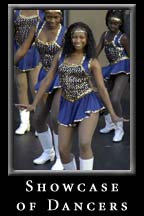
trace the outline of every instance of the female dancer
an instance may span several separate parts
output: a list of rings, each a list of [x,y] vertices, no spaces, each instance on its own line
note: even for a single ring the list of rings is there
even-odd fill
[[[87,24],[81,22],[73,24],[69,26],[65,36],[65,40],[63,50],[58,52],[55,56],[51,65],[49,72],[43,81],[41,86],[35,99],[31,105],[19,104],[16,106],[25,108],[29,111],[35,110],[39,101],[43,95],[45,91],[50,85],[55,76],[57,70],[60,78],[60,83],[62,87],[62,93],[58,118],[59,126],[59,146],[62,160],[63,164],[65,170],[75,170],[77,169],[75,161],[75,157],[71,153],[72,142],[74,127],[77,126],[78,130],[79,139],[78,139],[80,151],[80,170],[92,170],[94,158],[91,146],[92,138],[98,121],[99,115],[99,111],[104,108],[102,102],[95,91],[93,89],[90,82],[89,83],[91,74],[93,74],[95,78],[99,92],[107,107],[109,111],[114,122],[122,120],[115,113],[111,104],[108,93],[105,87],[101,71],[100,65],[96,59],[96,47],[93,35],[91,30]]]
[[[99,55],[103,48],[104,48],[105,53],[108,60],[110,64],[109,65],[102,68],[102,72],[105,79],[107,80],[108,90],[110,93],[111,100],[114,108],[117,114],[117,115],[121,116],[123,115],[121,102],[124,91],[128,83],[129,79],[130,68],[129,51],[129,42],[127,37],[125,33],[123,33],[123,12],[120,10],[109,10],[106,15],[106,26],[107,24],[109,30],[103,33],[101,37],[100,41],[97,47],[97,56]],[[106,123],[105,127],[100,130],[100,133],[108,133],[112,130],[114,130],[114,134],[113,141],[117,142],[121,141],[124,135],[123,122],[121,121],[114,124],[112,121],[110,114],[109,113],[105,115],[105,123]]]
[[[59,100],[61,92],[60,88],[59,79],[57,75],[56,75],[53,82],[49,88],[45,93],[39,102],[35,111],[34,117],[35,123],[35,128],[38,133],[38,137],[43,149],[43,153],[37,158],[32,161],[36,164],[43,164],[48,161],[53,161],[55,156],[55,152],[56,151],[56,162],[52,168],[55,170],[59,170],[63,169],[58,150],[58,144],[57,125],[56,123],[59,106]],[[35,87],[36,92],[41,85],[41,82],[48,73],[54,56],[56,54],[63,44],[63,40],[66,29],[65,27],[61,25],[62,19],[62,10],[45,10],[45,22],[40,22],[36,30],[36,27],[33,27],[30,33],[25,42],[15,55],[15,62],[17,62],[25,53],[31,44],[35,36],[35,43],[38,50],[40,54],[41,59],[42,67],[39,74],[38,81]],[[53,134],[55,150],[54,150],[52,142],[52,138],[50,129],[47,124],[48,115],[51,108],[51,123],[53,130]]]
[[[35,43],[32,43],[24,57],[20,60],[16,66],[16,84],[18,96],[18,101],[21,103],[29,103],[28,91],[28,87],[30,87],[30,89],[33,99],[35,95],[34,89],[34,86],[36,83],[38,75],[40,68],[39,60],[40,60],[39,54],[34,44]],[[15,51],[19,49],[19,48],[27,38],[30,31],[31,27],[35,25],[41,20],[43,20],[44,16],[44,13],[40,10],[15,10],[14,13],[14,44],[14,49]],[[21,135],[25,134],[25,132],[30,130],[30,113],[25,111],[26,110],[19,110],[20,116],[20,124],[18,128],[16,129],[15,133]]]

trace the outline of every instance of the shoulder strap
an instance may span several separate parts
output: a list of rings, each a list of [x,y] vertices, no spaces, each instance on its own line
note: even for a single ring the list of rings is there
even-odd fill
[[[89,67],[91,59],[92,58],[85,57],[84,61],[83,61],[82,65],[85,69],[85,70],[89,75],[90,71],[90,68]]]
[[[63,54],[63,50],[60,54],[58,62],[58,65],[61,65],[64,60],[65,55]]]
[[[35,36],[37,37],[37,36],[39,32],[39,31],[44,23],[45,22],[41,20],[39,21],[38,22],[36,26]]]
[[[59,34],[56,42],[61,46],[63,43],[63,39],[66,31],[66,27],[64,26],[63,25]]]
[[[115,42],[115,43],[120,45],[120,40],[123,35],[124,34],[120,31],[117,35]]]
[[[45,12],[44,14],[43,10],[39,10],[39,16],[41,21],[44,21],[45,17]]]
[[[14,10],[14,17],[15,21],[16,19],[19,15],[20,10],[19,12],[19,10]]]

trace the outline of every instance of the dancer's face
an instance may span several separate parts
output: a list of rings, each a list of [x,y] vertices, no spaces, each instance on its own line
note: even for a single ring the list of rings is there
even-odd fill
[[[45,11],[45,17],[46,21],[51,28],[54,28],[58,26],[61,22],[62,17],[60,13],[56,12],[50,12],[46,10]]]
[[[72,35],[71,39],[72,37],[72,43],[75,49],[78,50],[83,50],[87,43],[87,33],[84,31],[75,30],[72,34]]]
[[[118,18],[114,17],[110,17],[108,20],[108,24],[109,30],[115,33],[118,31],[121,25],[121,20]]]

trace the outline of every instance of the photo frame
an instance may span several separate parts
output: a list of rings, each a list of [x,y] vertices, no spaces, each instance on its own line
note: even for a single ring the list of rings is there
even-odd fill
[[[35,175],[73,175],[73,174],[78,176],[81,175],[105,175],[109,174],[116,175],[135,174],[136,170],[135,171],[136,166],[135,155],[135,133],[134,129],[135,121],[135,75],[135,42],[134,37],[135,37],[134,33],[135,25],[135,5],[130,4],[108,5],[78,5],[80,6],[72,5],[48,5],[50,4],[42,5],[38,5],[9,5],[8,10],[8,32],[9,42],[8,46],[9,50],[8,52],[9,58],[8,66],[9,74],[8,84],[9,104],[8,103],[9,111],[9,115],[8,124],[9,128],[8,141],[8,175],[30,175],[28,174]],[[43,8],[47,7],[54,8],[61,8],[65,11],[63,12],[64,22],[64,26],[68,25],[75,19],[77,19],[75,15],[72,18],[72,13],[76,13],[78,11],[83,11],[83,13],[89,10],[93,12],[99,10],[97,11],[101,12],[110,8],[118,8],[128,10],[130,11],[130,45],[131,61],[130,66],[132,71],[130,79],[130,131],[129,148],[130,146],[129,153],[129,169],[110,169],[112,170],[107,169],[103,170],[103,169],[92,170],[91,172],[73,172],[69,171],[59,172],[52,172],[51,170],[41,169],[32,170],[20,168],[15,168],[16,164],[15,159],[16,155],[15,151],[14,126],[15,117],[13,113],[15,109],[14,104],[15,103],[14,98],[14,87],[13,64],[13,39],[12,41],[13,33],[13,26],[12,22],[13,18],[13,10],[16,8],[28,8]],[[85,17],[81,16],[79,19],[83,19]],[[19,143],[19,148],[23,147]],[[70,18],[70,11],[71,13],[71,21]],[[80,16],[80,13],[77,14]],[[104,19],[103,22],[104,24]],[[19,153],[20,155],[20,150]]]

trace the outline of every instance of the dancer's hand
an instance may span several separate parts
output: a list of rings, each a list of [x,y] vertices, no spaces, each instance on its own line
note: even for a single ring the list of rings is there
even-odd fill
[[[122,117],[120,117],[115,114],[113,114],[112,116],[111,114],[112,121],[115,123],[120,122],[118,121],[129,122],[130,120],[131,119],[126,119]]]
[[[26,111],[35,111],[35,106],[32,104],[15,104],[15,106],[19,109],[26,109]]]

